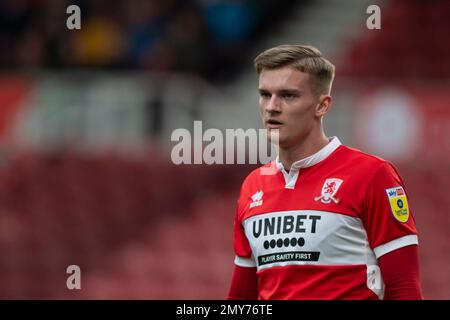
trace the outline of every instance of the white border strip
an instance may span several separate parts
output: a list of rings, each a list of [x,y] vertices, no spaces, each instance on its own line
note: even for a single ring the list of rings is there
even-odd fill
[[[237,256],[235,256],[235,260],[234,261],[235,265],[243,267],[256,267],[256,264],[254,260],[250,258],[244,258]]]
[[[398,238],[389,242],[374,248],[374,252],[377,258],[377,259],[386,254],[397,249],[407,246],[412,245],[418,245],[418,236],[414,234]]]

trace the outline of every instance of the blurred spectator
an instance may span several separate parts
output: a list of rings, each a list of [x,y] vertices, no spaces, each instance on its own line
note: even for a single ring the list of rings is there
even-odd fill
[[[110,19],[103,17],[92,17],[86,22],[80,32],[76,32],[74,51],[75,60],[79,65],[86,66],[102,67],[103,66],[113,66],[117,64],[121,57],[123,49],[122,36],[121,38],[120,32]]]
[[[139,66],[143,67],[147,66],[145,62],[152,59],[150,56],[157,51],[156,48],[160,47],[159,44],[163,37],[163,31],[165,16],[164,8],[161,2],[138,0],[128,2],[123,4],[123,22],[126,26],[125,29],[128,46],[128,51],[127,53],[130,66],[135,67]]]
[[[249,46],[251,38],[261,21],[260,17],[274,12],[264,10],[264,1],[248,0],[222,1],[142,0],[120,1],[89,0],[63,1],[47,0],[5,0],[0,3],[0,68],[5,69],[28,68],[129,68],[178,71],[199,74],[210,78],[225,70],[232,70],[234,65],[243,57],[235,52],[245,52]],[[81,30],[67,30],[66,25],[67,14],[65,9],[71,4],[77,4],[81,10]]]
[[[167,34],[167,40],[170,48],[174,53],[176,60],[174,67],[178,70],[190,72],[191,71],[196,70],[201,73],[208,71],[209,57],[209,50],[206,29],[201,17],[199,10],[193,6],[185,6],[178,11],[173,17],[168,25]]]
[[[204,5],[204,14],[207,25],[213,37],[215,43],[219,45],[233,45],[237,43],[245,42],[255,29],[260,13],[257,6],[254,2],[242,0],[229,1],[219,0],[214,1],[203,1]]]

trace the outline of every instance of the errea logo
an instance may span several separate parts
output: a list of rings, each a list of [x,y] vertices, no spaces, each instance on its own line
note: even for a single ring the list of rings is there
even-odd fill
[[[250,208],[256,207],[257,206],[261,206],[263,202],[262,198],[264,193],[262,192],[264,191],[259,190],[259,191],[255,193],[255,194],[251,196],[252,200],[252,202],[250,204]]]

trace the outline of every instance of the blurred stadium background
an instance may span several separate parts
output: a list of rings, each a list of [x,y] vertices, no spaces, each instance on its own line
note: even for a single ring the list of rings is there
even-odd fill
[[[173,165],[170,160],[170,134],[176,128],[192,128],[193,120],[202,120],[205,128],[260,128],[257,106],[257,80],[251,61],[260,50],[284,43],[308,43],[316,46],[337,65],[337,74],[334,89],[334,109],[326,120],[327,135],[339,135],[344,143],[387,158],[399,168],[407,186],[419,231],[422,285],[426,299],[450,299],[450,172],[450,44],[450,3],[446,1],[393,0],[387,1],[347,0],[288,1],[224,0],[121,0],[117,1],[1,0],[0,8],[0,299],[220,299],[226,296],[233,266],[232,225],[240,184],[253,165]],[[81,30],[68,31],[66,9],[72,3],[81,7]],[[74,263],[82,269],[81,290],[68,290],[66,268]],[[381,30],[368,30],[366,7],[375,3],[381,7]]]

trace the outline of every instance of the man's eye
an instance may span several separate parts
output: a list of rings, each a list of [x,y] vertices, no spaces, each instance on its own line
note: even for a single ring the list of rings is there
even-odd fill
[[[288,94],[284,94],[281,96],[285,99],[292,99],[296,97],[296,95],[287,93]]]
[[[270,94],[266,92],[261,92],[260,95],[261,97],[266,98],[270,98]]]

